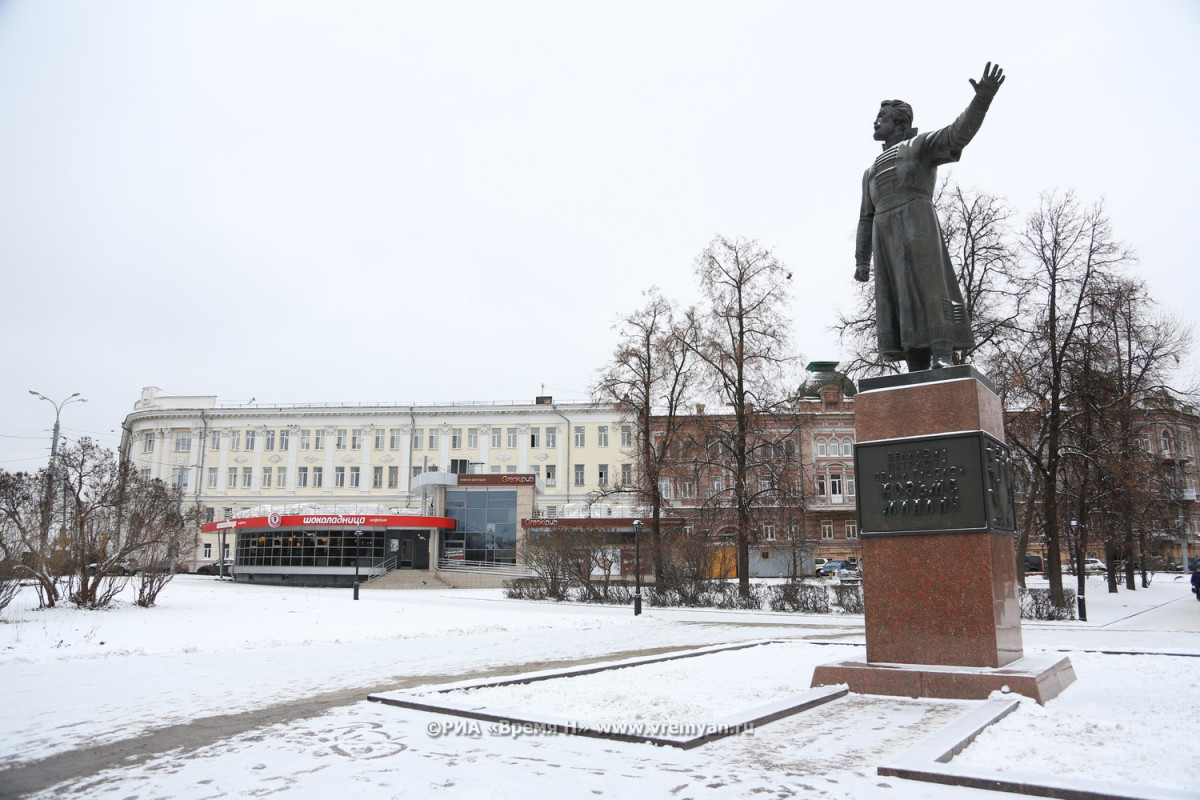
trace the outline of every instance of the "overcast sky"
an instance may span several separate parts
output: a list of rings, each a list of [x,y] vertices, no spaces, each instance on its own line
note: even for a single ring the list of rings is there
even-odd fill
[[[143,385],[174,394],[215,394],[223,402],[323,402],[582,399],[614,345],[612,321],[639,306],[651,284],[684,302],[694,299],[693,259],[716,234],[756,239],[794,270],[794,347],[801,360],[837,360],[840,347],[828,328],[853,292],[853,245],[862,171],[879,151],[870,128],[881,99],[904,98],[924,131],[947,124],[965,107],[986,61],[1000,62],[1008,77],[980,133],[950,173],[960,184],[1003,196],[1022,213],[1035,207],[1040,192],[1072,187],[1086,204],[1104,199],[1117,236],[1138,250],[1141,272],[1165,308],[1194,323],[1200,263],[1194,248],[1200,121],[1194,77],[1200,61],[1200,3],[1194,2],[732,2],[221,2],[7,0],[0,3],[0,323],[6,355],[0,382],[0,469],[33,469],[46,460],[55,409],[27,393],[88,398],[62,411],[64,436],[92,435],[111,448]]]

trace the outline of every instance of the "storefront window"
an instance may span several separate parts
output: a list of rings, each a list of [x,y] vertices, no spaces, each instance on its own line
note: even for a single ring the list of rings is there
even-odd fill
[[[442,539],[442,552],[438,557],[458,557],[459,551],[463,560],[490,563],[516,563],[517,492],[509,489],[497,490],[483,488],[470,490],[447,490],[445,494],[446,516],[456,519],[456,531],[447,533]]]
[[[380,531],[364,531],[357,542],[353,531],[306,531],[298,530],[284,531],[274,530],[269,532],[253,531],[237,534],[235,565],[241,567],[269,566],[274,567],[354,567],[356,554],[361,568],[379,565],[384,559],[384,533]]]

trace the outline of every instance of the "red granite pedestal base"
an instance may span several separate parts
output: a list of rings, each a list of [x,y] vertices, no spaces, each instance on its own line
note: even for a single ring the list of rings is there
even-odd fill
[[[984,698],[1003,687],[1045,703],[1075,679],[1068,659],[1030,659],[1023,656],[1014,539],[1006,528],[996,529],[992,516],[969,529],[929,529],[941,524],[926,511],[910,520],[887,517],[885,530],[873,532],[863,511],[871,481],[903,482],[923,479],[892,474],[884,479],[858,469],[866,639],[866,659],[823,665],[814,672],[813,686],[846,683],[853,692],[929,697]],[[1003,442],[1003,417],[999,400],[984,378],[967,366],[868,382],[856,397],[856,432],[860,449],[875,441],[896,452],[900,464],[906,448],[921,448],[922,437],[943,437],[981,431]],[[979,474],[979,465],[971,465],[957,475]],[[911,523],[916,529],[895,529]]]
[[[955,665],[996,668],[1007,664],[1023,656],[1013,537],[1003,533],[971,532],[864,537],[862,547],[867,652],[870,662]]]
[[[1058,695],[1076,679],[1069,659],[1062,656],[1024,657],[998,669],[969,667],[876,663],[860,660],[847,660],[818,666],[814,672],[813,687],[846,684],[851,692],[863,694],[872,694],[920,698],[985,699],[995,691],[1010,692],[1029,697],[1042,704]]]

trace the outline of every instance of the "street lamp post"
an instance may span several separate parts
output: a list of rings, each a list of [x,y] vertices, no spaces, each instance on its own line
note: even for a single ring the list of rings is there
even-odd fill
[[[359,601],[359,590],[360,586],[359,573],[360,549],[361,530],[354,531],[355,543],[355,576],[353,590],[353,600]]]
[[[641,614],[642,608],[641,582],[640,545],[640,541],[643,524],[640,520],[634,520],[632,523],[635,541],[635,583],[634,606],[634,615],[637,616]]]
[[[52,446],[50,460],[53,465],[57,452],[57,449],[60,431],[60,416],[62,408],[73,402],[87,402],[86,398],[81,397],[78,391],[63,400],[57,403],[50,398],[34,390],[29,390],[29,394],[51,403],[55,409],[55,421],[52,434]]]
[[[52,442],[49,465],[46,482],[47,486],[47,500],[44,509],[41,530],[43,541],[49,537],[50,516],[54,486],[57,453],[60,431],[60,417],[62,409],[67,405],[73,402],[87,402],[86,398],[81,397],[78,391],[59,402],[56,402],[50,398],[34,390],[29,390],[30,394],[51,404],[55,409],[55,420],[52,432]],[[82,553],[77,553],[78,557],[82,558]]]
[[[1077,519],[1071,519],[1070,524],[1075,540],[1075,561],[1077,577],[1077,594],[1078,616],[1080,621],[1087,622],[1085,591],[1086,587],[1086,577],[1084,561],[1084,551],[1081,538],[1083,527]]]

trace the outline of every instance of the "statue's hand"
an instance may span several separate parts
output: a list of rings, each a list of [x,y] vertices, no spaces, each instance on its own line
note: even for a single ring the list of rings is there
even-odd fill
[[[989,61],[984,69],[982,77],[978,83],[973,79],[969,79],[971,84],[977,94],[989,100],[994,97],[1005,79],[1003,71],[999,65],[993,66]]]
[[[869,280],[870,274],[870,267],[866,264],[861,264],[856,267],[854,275],[854,280],[861,282],[865,282]]]

